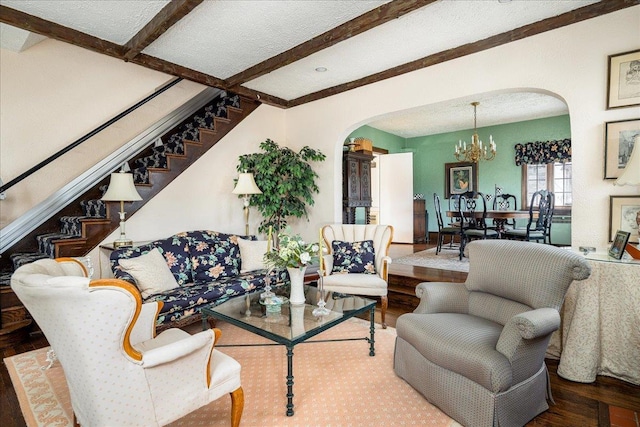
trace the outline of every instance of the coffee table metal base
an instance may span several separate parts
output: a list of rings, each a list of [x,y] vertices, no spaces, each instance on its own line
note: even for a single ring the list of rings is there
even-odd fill
[[[287,361],[287,374],[286,379],[287,391],[286,398],[287,396],[286,416],[294,416],[294,407],[293,400],[294,396],[293,389],[294,382],[293,367],[293,362],[294,348],[296,344],[316,343],[329,342],[363,340],[369,342],[369,356],[375,356],[375,304],[370,309],[370,336],[359,338],[348,338],[324,340],[318,340],[294,342],[286,344],[281,343],[265,344],[240,344],[216,345],[217,348],[226,347],[251,346],[264,346],[283,345],[286,347]],[[212,312],[203,312],[202,320],[203,328],[208,326],[206,319],[208,317],[218,317]]]

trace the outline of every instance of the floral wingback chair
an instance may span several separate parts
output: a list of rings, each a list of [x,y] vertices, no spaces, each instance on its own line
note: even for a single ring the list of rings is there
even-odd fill
[[[41,328],[63,368],[69,389],[75,421],[81,425],[94,426],[160,426],[168,424],[226,394],[231,394],[231,426],[239,426],[244,400],[240,379],[240,365],[233,359],[213,349],[220,330],[211,329],[192,335],[180,329],[169,329],[155,336],[155,319],[162,303],[157,302],[142,304],[139,292],[130,283],[117,279],[90,280],[77,261],[70,259],[42,259],[18,268],[11,277],[11,287]]]
[[[329,249],[329,254],[324,256],[325,272],[323,282],[324,290],[348,294],[381,297],[381,311],[382,327],[386,328],[385,316],[388,305],[387,289],[388,275],[388,265],[391,261],[388,252],[393,236],[393,227],[389,225],[372,225],[333,224],[323,227],[322,232],[324,243]]]

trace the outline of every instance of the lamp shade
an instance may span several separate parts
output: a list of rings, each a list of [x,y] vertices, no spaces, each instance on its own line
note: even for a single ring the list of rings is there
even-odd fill
[[[102,198],[103,201],[138,201],[142,199],[135,187],[133,180],[133,175],[130,173],[119,172],[111,174],[110,183],[107,191]]]
[[[252,173],[240,173],[235,187],[232,193],[235,194],[245,195],[252,194],[261,194],[262,192],[256,184]]]
[[[640,186],[640,135],[635,136],[635,141],[633,150],[625,168],[622,174],[614,183],[616,185],[625,186],[623,185],[636,186]]]

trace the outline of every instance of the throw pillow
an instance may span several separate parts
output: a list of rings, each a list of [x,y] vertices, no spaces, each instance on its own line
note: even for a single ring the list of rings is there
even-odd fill
[[[353,242],[332,241],[333,263],[332,273],[344,274],[351,273],[358,273],[375,274],[375,253],[372,239],[363,241]]]
[[[231,238],[223,240],[218,240],[217,238],[204,240],[194,240],[190,249],[194,281],[195,283],[208,282],[226,277],[234,277],[239,275],[240,259],[240,252],[237,240],[237,236],[232,236]]]
[[[119,259],[118,262],[123,269],[135,279],[143,299],[145,299],[152,295],[176,288],[178,284],[170,270],[165,259],[156,247],[155,248],[147,253],[138,257],[127,259]]]
[[[238,238],[238,243],[240,248],[241,268],[240,272],[243,273],[250,271],[265,269],[263,259],[268,247],[268,241],[255,241]]]

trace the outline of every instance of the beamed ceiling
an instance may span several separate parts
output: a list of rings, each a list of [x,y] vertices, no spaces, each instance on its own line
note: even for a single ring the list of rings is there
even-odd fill
[[[443,0],[341,1],[231,0],[0,0],[0,22],[8,25],[203,84],[231,91],[283,108],[293,107],[362,86],[582,21],[640,4],[640,0],[574,0],[568,1],[548,0]],[[532,117],[566,114],[566,107],[560,112],[557,100],[551,100],[550,112],[538,112]],[[472,114],[466,101],[460,105],[465,118],[470,124]],[[543,97],[536,94],[524,100],[524,105],[538,104]],[[412,136],[408,130],[403,136]]]

